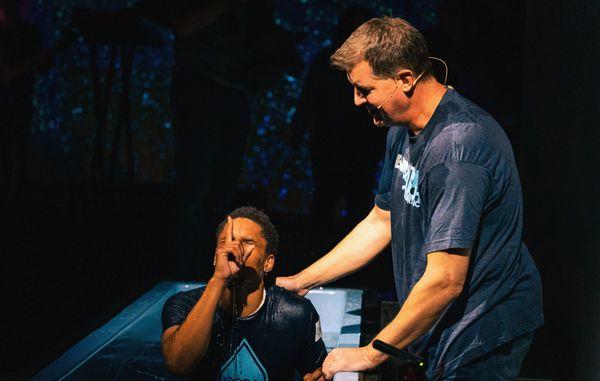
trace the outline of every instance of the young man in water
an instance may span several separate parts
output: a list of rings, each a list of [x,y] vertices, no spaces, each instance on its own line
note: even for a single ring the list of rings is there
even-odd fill
[[[252,206],[235,209],[220,225],[217,232],[217,245],[214,257],[214,274],[204,287],[176,294],[166,301],[162,312],[163,330],[161,345],[167,368],[177,375],[191,375],[192,379],[213,380],[293,380],[295,371],[304,376],[304,380],[322,380],[321,365],[327,353],[322,339],[318,314],[309,300],[277,287],[264,288],[264,276],[273,269],[279,241],[277,231],[266,215]]]

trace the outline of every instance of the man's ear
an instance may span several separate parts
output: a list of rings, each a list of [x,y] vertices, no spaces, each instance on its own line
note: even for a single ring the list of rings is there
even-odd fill
[[[273,270],[275,262],[275,256],[272,254],[268,254],[265,260],[264,266],[263,269],[264,272],[267,273],[271,272]]]
[[[406,93],[410,92],[413,89],[415,81],[416,81],[416,77],[412,71],[407,69],[402,69],[404,70],[399,70],[397,74],[397,78],[398,82],[400,85],[401,90]]]

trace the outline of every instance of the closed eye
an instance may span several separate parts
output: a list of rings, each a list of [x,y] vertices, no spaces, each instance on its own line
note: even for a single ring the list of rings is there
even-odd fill
[[[355,86],[356,89],[359,94],[363,97],[365,97],[369,95],[372,89],[365,88],[360,86]]]

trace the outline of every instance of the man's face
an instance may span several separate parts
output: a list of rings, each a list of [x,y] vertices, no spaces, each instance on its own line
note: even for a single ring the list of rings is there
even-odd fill
[[[374,125],[378,127],[385,126],[391,126],[402,122],[401,117],[408,106],[400,88],[400,82],[392,78],[381,78],[374,75],[370,64],[366,61],[360,61],[348,74],[348,79],[354,88],[354,101],[356,106],[365,108],[372,117]]]
[[[270,271],[274,263],[274,255],[266,253],[267,240],[262,236],[262,227],[250,219],[240,217],[232,219],[233,227],[233,239],[241,242],[244,249],[244,254],[249,254],[243,266],[247,268],[246,271],[240,271],[240,276],[244,276],[249,269],[253,269],[262,282],[265,270]],[[223,229],[218,238],[219,243],[225,242],[226,229]]]

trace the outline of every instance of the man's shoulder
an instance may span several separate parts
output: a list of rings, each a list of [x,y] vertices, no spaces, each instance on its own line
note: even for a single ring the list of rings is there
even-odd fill
[[[486,112],[478,106],[456,94],[455,98],[460,98],[446,107],[446,113],[443,117],[439,118],[427,148],[430,156],[445,161],[467,161],[486,166],[494,161],[489,159],[498,155],[512,154],[510,143],[502,127]]]
[[[492,120],[492,122],[483,122],[467,117],[451,120],[441,126],[439,133],[431,139],[431,144],[432,148],[449,149],[457,150],[464,149],[474,149],[478,150],[485,149],[495,149],[500,148],[503,142],[507,142],[507,138],[500,126]]]
[[[205,287],[200,287],[195,289],[180,291],[170,296],[166,301],[162,308],[161,318],[164,330],[172,326],[181,324],[186,318],[189,312],[194,306],[200,298]]]
[[[289,304],[295,304],[307,307],[311,307],[312,305],[311,301],[305,297],[297,294],[293,292],[289,291],[284,288],[277,286],[272,286],[268,288],[268,292],[270,292],[273,298]]]
[[[200,298],[205,290],[205,286],[201,286],[201,287],[180,291],[170,296],[164,305],[181,304],[190,304],[194,305]]]
[[[438,119],[440,124],[439,135],[446,135],[452,134],[455,139],[469,139],[472,137],[481,137],[485,136],[489,138],[498,137],[497,134],[503,130],[495,119],[486,111],[478,105],[462,96],[454,90],[448,90],[451,91],[451,96],[442,111],[442,117]]]
[[[271,295],[272,300],[279,312],[283,312],[290,317],[295,316],[301,318],[310,316],[315,310],[310,299],[296,294],[278,286],[273,286],[268,289],[268,291]]]

